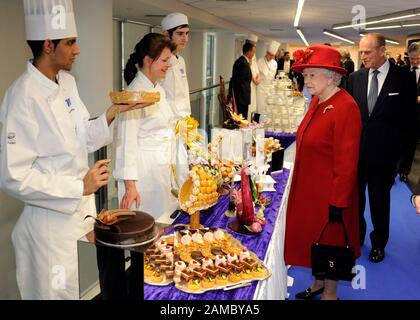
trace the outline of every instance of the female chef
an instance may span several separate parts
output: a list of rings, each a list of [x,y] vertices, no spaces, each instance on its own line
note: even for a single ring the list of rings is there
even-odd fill
[[[135,205],[139,210],[149,213],[154,217],[163,219],[172,213],[178,206],[177,198],[171,193],[171,174],[172,150],[174,142],[173,112],[166,98],[165,91],[157,80],[164,79],[171,64],[173,44],[169,39],[160,34],[149,33],[135,46],[135,51],[131,54],[126,66],[124,76],[128,86],[127,90],[137,91],[160,92],[160,101],[144,110],[137,110],[127,113],[121,118],[120,129],[120,142],[117,147],[116,167],[113,175],[118,181],[118,192],[121,208],[128,208]]]

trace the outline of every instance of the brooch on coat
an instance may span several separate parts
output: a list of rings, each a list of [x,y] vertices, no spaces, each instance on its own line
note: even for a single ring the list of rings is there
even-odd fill
[[[325,114],[328,110],[333,109],[335,108],[331,105],[329,105],[325,107],[323,111],[323,114]]]

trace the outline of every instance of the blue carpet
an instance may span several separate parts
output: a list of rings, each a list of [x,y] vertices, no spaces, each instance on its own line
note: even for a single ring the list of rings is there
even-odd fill
[[[420,217],[416,213],[410,202],[411,192],[406,184],[401,182],[397,178],[391,193],[391,214],[390,237],[385,253],[385,259],[380,263],[372,263],[367,259],[371,248],[369,233],[372,229],[370,221],[370,211],[367,203],[365,217],[368,223],[368,229],[364,246],[362,248],[362,255],[356,262],[362,271],[358,273],[355,289],[350,282],[339,282],[338,295],[341,300],[415,300],[420,299]],[[294,295],[310,286],[313,280],[310,270],[302,267],[291,267],[288,274],[295,279],[293,286],[288,288],[290,295],[289,299],[295,299]]]

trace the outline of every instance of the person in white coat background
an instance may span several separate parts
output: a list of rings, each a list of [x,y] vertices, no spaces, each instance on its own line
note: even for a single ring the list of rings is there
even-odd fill
[[[257,88],[261,81],[257,60],[256,54],[255,54],[251,61],[250,65],[252,74],[251,89],[251,95],[250,97],[251,99],[248,111],[247,119],[251,120],[252,114],[257,111]],[[252,44],[256,47],[258,40],[258,36],[254,34],[251,34],[246,41]]]
[[[127,90],[155,92],[160,92],[160,101],[145,109],[129,112],[121,117],[119,132],[119,142],[116,153],[116,164],[114,176],[118,181],[118,193],[121,208],[135,208],[148,213],[161,221],[167,221],[168,217],[178,206],[177,198],[171,193],[171,164],[173,155],[172,151],[175,140],[174,114],[166,98],[165,91],[158,81],[166,76],[167,72],[171,65],[171,51],[174,45],[168,38],[160,34],[151,33],[144,36],[136,46],[127,63],[124,74],[125,79],[128,85]]]
[[[171,66],[168,70],[165,78],[160,81],[160,83],[165,90],[166,94],[166,98],[174,114],[181,119],[186,116],[191,115],[191,107],[187,74],[186,69],[186,64],[184,58],[179,54],[185,48],[188,43],[190,30],[187,16],[181,13],[171,13],[164,18],[161,23],[163,34],[174,42],[176,46],[172,53],[170,60]]]
[[[24,208],[12,232],[12,242],[15,249],[17,282],[22,299],[79,299],[77,240],[93,228],[93,220],[84,220],[86,215],[96,216],[94,193],[108,182],[109,170],[107,166],[109,159],[97,161],[92,168],[88,168],[88,154],[112,141],[110,125],[119,109],[123,111],[145,105],[119,107],[113,105],[95,120],[89,121],[89,114],[79,95],[74,78],[69,73],[80,50],[76,42],[77,33],[71,0],[24,0],[26,38],[35,59],[28,61],[26,70],[9,88],[0,107],[1,144],[0,151],[0,186],[3,191],[24,202]]]
[[[186,69],[186,64],[184,58],[179,54],[185,48],[188,43],[190,30],[187,16],[179,12],[175,12],[168,15],[162,20],[161,25],[164,35],[173,41],[177,45],[172,52],[170,61],[172,65],[168,70],[165,78],[159,81],[165,91],[167,100],[172,109],[175,122],[185,117],[191,115],[191,105],[189,91],[189,87]],[[183,142],[178,137],[174,146],[174,162],[172,169],[174,171],[172,184],[175,189],[179,190],[182,185],[189,177],[188,158],[186,148]]]
[[[280,43],[276,41],[272,41],[267,48],[265,56],[259,59],[258,59],[257,63],[261,80],[261,82],[257,88],[257,112],[262,113],[266,112],[266,100],[268,93],[268,88],[272,80],[274,80],[277,70],[277,63],[274,59],[280,45]]]

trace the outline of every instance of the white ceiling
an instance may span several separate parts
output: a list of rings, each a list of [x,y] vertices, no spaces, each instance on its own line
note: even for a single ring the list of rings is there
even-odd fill
[[[298,0],[257,0],[237,1],[191,0],[114,0],[114,15],[118,17],[145,22],[156,25],[160,24],[162,17],[153,18],[145,16],[152,14],[165,15],[170,12],[177,11],[183,12],[189,16],[191,30],[229,30],[240,33],[253,32],[267,39],[272,38],[284,42],[302,44],[293,25]],[[353,17],[352,8],[356,5],[363,5],[366,10],[366,19],[377,16],[420,7],[420,0],[406,0],[402,1],[388,0],[306,0],[300,22],[300,26],[309,43],[334,42],[338,41],[322,33],[322,29],[331,29],[332,25],[351,21]],[[387,37],[398,40],[403,40],[407,34],[420,33],[420,27],[379,30]],[[359,37],[357,30],[351,29],[336,30],[335,32],[357,41]],[[280,29],[275,31],[269,29]],[[419,20],[420,16],[415,17]]]

